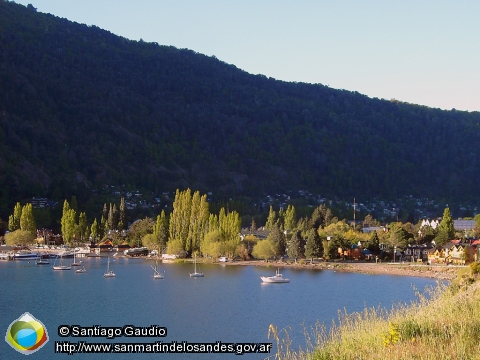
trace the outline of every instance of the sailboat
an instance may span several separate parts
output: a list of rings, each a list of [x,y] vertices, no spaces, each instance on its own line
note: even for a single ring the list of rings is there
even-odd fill
[[[196,265],[196,254],[195,256],[194,264],[195,268],[193,269],[195,269],[194,273],[190,273],[190,277],[204,277],[204,274],[199,272],[197,272]]]
[[[111,270],[110,270],[109,266],[110,260],[109,262],[109,258],[108,256],[107,271],[104,275],[105,278],[110,277],[114,277],[117,275]]]
[[[156,264],[155,262],[155,267],[152,266],[152,268],[154,271],[154,276],[153,274],[154,279],[164,279],[164,274],[160,273],[158,270],[158,255],[157,253]]]
[[[71,270],[71,267],[69,266],[63,265],[63,257],[60,257],[60,264],[58,265],[56,265],[56,262],[59,257],[58,255],[53,266],[53,270]]]
[[[86,273],[86,269],[83,265],[82,267],[75,270],[76,273]]]
[[[74,249],[74,260],[72,264],[71,262],[71,266],[81,266],[81,262],[82,264],[81,260],[80,262],[76,262],[76,252]]]
[[[49,264],[48,255],[41,255],[41,257],[36,261],[36,265],[47,265]]]

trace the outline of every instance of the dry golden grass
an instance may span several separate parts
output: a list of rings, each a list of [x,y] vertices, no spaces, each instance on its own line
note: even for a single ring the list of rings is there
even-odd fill
[[[327,330],[327,326],[320,324],[306,333],[307,341],[306,349],[295,350],[291,349],[287,329],[279,332],[274,326],[270,326],[269,333],[276,341],[278,351],[275,358],[282,359],[340,360],[401,359],[435,360],[450,359],[480,359],[480,281],[476,282],[473,274],[466,268],[450,286],[438,285],[422,293],[417,292],[417,300],[408,305],[398,305],[389,310],[378,308],[365,309],[360,313],[340,313],[338,324],[333,323]]]

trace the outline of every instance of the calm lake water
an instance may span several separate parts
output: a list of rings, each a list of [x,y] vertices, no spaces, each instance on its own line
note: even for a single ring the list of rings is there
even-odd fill
[[[379,305],[389,308],[396,302],[409,302],[415,298],[413,287],[422,290],[427,286],[436,284],[435,280],[422,278],[335,272],[330,270],[281,269],[282,274],[292,281],[287,284],[262,284],[259,276],[274,275],[276,268],[199,264],[200,270],[205,273],[205,278],[189,278],[189,272],[193,272],[193,264],[159,264],[160,271],[165,271],[165,280],[153,280],[152,260],[139,259],[113,258],[109,265],[117,274],[116,278],[102,278],[107,266],[107,258],[88,258],[84,260],[87,273],[79,274],[72,271],[53,271],[50,265],[38,266],[21,261],[0,261],[0,354],[2,359],[25,359],[25,355],[16,352],[3,340],[10,324],[27,311],[43,323],[48,331],[49,341],[42,349],[30,355],[28,359],[144,359],[165,358],[186,359],[236,358],[234,354],[78,354],[71,355],[54,353],[55,341],[119,343],[130,342],[153,343],[160,340],[165,343],[178,342],[266,343],[275,341],[267,338],[269,325],[273,324],[280,329],[290,326],[295,348],[305,345],[303,323],[308,329],[318,321],[328,324],[338,317],[338,309],[352,312]],[[167,328],[167,336],[163,338],[118,338],[110,340],[104,338],[72,337],[62,338],[57,334],[59,325],[69,325],[115,327],[130,325],[141,327],[156,325]],[[269,354],[243,354],[242,359],[265,359]],[[274,355],[275,347],[270,355]]]

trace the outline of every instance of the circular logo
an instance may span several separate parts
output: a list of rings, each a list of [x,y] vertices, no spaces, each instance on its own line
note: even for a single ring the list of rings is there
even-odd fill
[[[10,346],[21,353],[28,355],[38,350],[48,342],[48,334],[46,329],[42,323],[27,312],[9,326],[5,339]]]

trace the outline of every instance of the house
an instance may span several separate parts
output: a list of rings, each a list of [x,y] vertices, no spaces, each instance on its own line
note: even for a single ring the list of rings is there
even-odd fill
[[[458,242],[454,240],[442,246],[443,252],[444,250],[445,262],[447,264],[464,265],[476,260],[475,246],[465,243]]]
[[[362,255],[361,250],[362,250],[362,246],[356,245],[355,244],[349,247],[347,251],[347,257],[351,259],[358,260],[359,260],[361,255]]]
[[[427,260],[428,264],[444,264],[445,262],[444,252],[442,248],[440,247],[438,248],[432,248],[427,251]]]
[[[403,252],[403,256],[406,261],[414,262],[419,261],[426,262],[429,258],[429,254],[434,247],[432,243],[427,243],[423,244],[409,245]]]
[[[90,245],[90,252],[95,254],[99,254],[101,252],[111,252],[113,249],[113,243],[109,240],[104,241],[106,242],[101,242],[97,244],[96,245],[93,241]]]

